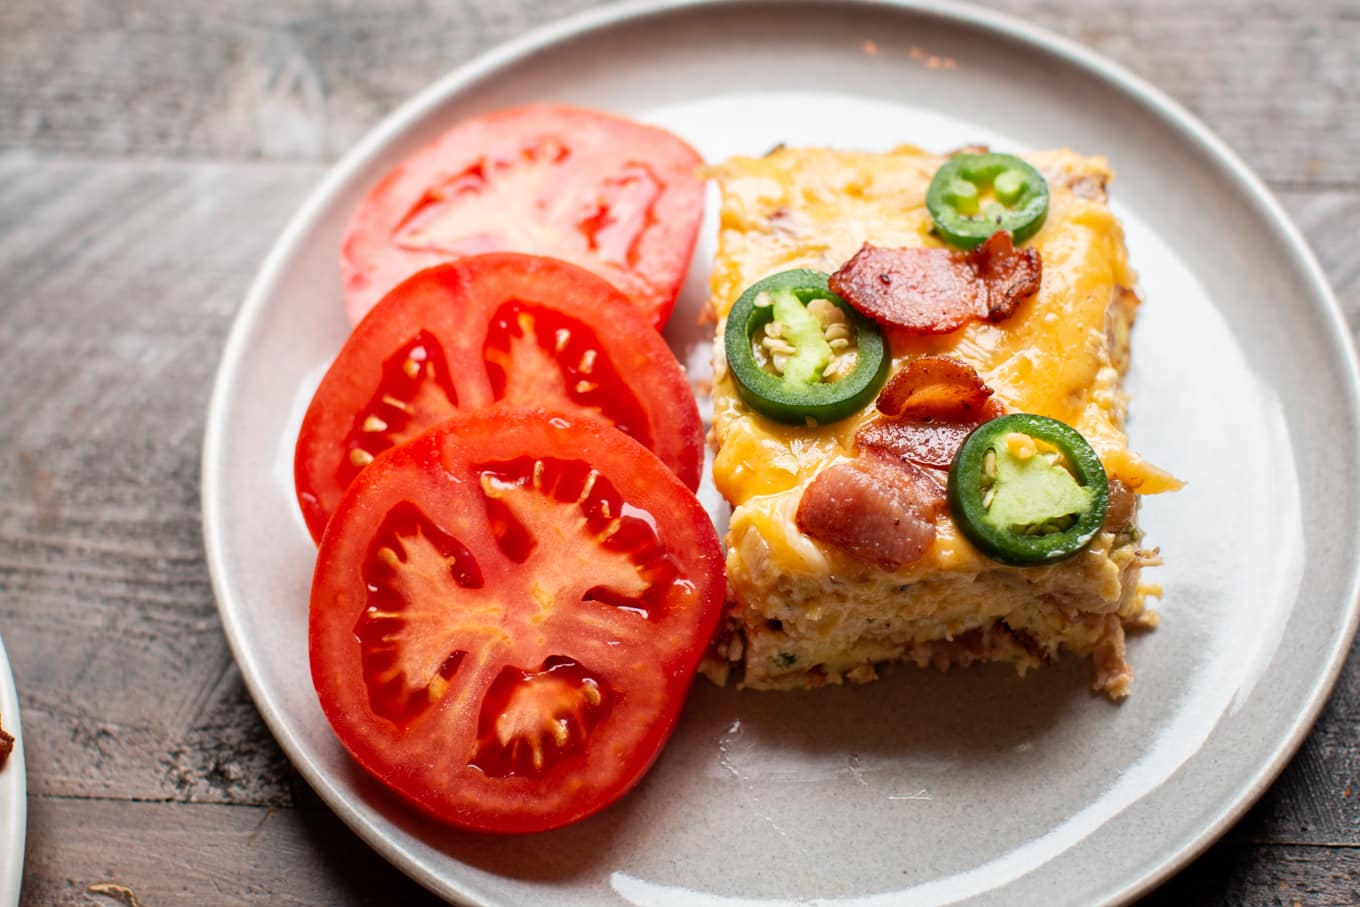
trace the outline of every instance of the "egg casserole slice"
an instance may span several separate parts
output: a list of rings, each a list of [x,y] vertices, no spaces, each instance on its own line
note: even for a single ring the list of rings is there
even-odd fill
[[[867,242],[885,248],[939,246],[925,202],[927,186],[946,158],[905,146],[885,154],[780,147],[762,158],[735,158],[711,170],[723,191],[718,249],[711,281],[710,312],[718,322],[713,397],[714,479],[733,509],[726,537],[729,609],[703,669],[711,679],[759,689],[794,689],[874,680],[881,665],[902,660],[940,669],[982,661],[1011,661],[1021,674],[1068,651],[1093,657],[1094,687],[1117,699],[1127,694],[1132,675],[1125,659],[1125,629],[1155,626],[1156,615],[1145,607],[1140,568],[1157,562],[1157,551],[1143,548],[1136,520],[1138,495],[1174,490],[1180,482],[1128,450],[1124,428],[1127,399],[1120,386],[1129,358],[1129,335],[1139,303],[1119,224],[1106,204],[1105,188],[1112,175],[1104,160],[1058,150],[1022,156],[1049,182],[1050,202],[1044,226],[1024,244],[1042,255],[1041,288],[999,323],[975,321],[953,332],[928,336],[890,335],[893,374],[924,355],[954,357],[974,367],[1006,411],[1045,415],[1076,427],[1097,453],[1111,482],[1110,509],[1104,525],[1084,550],[1058,563],[1036,567],[1007,566],[983,555],[958,531],[947,509],[936,518],[934,542],[919,560],[891,572],[801,534],[794,519],[805,489],[823,470],[856,457],[856,431],[874,416],[874,400],[849,418],[821,426],[781,424],[752,411],[738,395],[722,347],[725,314],[747,287],[766,276],[798,267],[834,273]]]

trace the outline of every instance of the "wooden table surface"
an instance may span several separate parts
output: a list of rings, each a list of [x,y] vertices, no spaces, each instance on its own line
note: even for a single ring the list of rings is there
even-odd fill
[[[525,29],[591,5],[585,0],[3,0],[0,4],[0,595],[0,626],[18,683],[28,760],[29,826],[22,904],[426,904],[434,901],[356,839],[297,777],[258,717],[223,638],[203,553],[199,504],[200,452],[208,395],[224,338],[252,275],[293,210],[339,156],[400,101],[475,54]],[[1044,0],[1002,0],[992,5],[1084,42],[1152,81],[1200,115],[1267,180],[1314,247],[1355,330],[1360,309],[1360,3],[1136,0],[1089,4]],[[1152,904],[1355,905],[1360,898],[1360,662],[1354,655],[1320,721],[1278,782],[1226,838],[1146,902]]]

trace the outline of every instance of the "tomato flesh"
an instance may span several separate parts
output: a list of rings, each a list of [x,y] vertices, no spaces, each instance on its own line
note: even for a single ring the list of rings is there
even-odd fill
[[[419,331],[414,338],[382,361],[382,379],[366,403],[355,415],[352,426],[342,442],[345,455],[339,466],[339,479],[346,485],[381,451],[414,438],[440,419],[454,414],[457,410],[457,395],[441,345],[428,332]]]
[[[313,679],[324,711],[342,742],[366,770],[441,821],[484,831],[521,832],[557,827],[603,809],[638,782],[669,735],[697,664],[717,621],[724,596],[723,557],[712,523],[695,498],[655,456],[617,430],[536,410],[463,415],[377,458],[345,495],[322,539],[311,596],[310,651]]]
[[[536,105],[503,110],[463,121],[427,147],[407,158],[374,187],[353,216],[343,247],[342,264],[348,313],[355,324],[387,291],[418,270],[460,257],[495,251],[515,251],[566,259],[602,276],[629,296],[658,329],[668,318],[689,265],[703,208],[704,190],[698,171],[702,159],[686,143],[664,130],[597,111],[553,105]]]
[[[694,397],[683,370],[664,342],[620,293],[596,276],[568,263],[509,252],[467,258],[419,273],[397,288],[353,331],[318,388],[304,418],[295,453],[295,483],[300,506],[312,536],[317,540],[345,489],[376,456],[456,414],[491,407],[546,407],[571,416],[603,419],[653,450],[692,489],[699,484],[703,453],[702,427]]]
[[[491,777],[542,775],[566,760],[584,761],[592,732],[607,715],[618,694],[571,659],[560,656],[548,659],[538,672],[506,667],[488,689],[479,717],[477,741],[469,764]]]

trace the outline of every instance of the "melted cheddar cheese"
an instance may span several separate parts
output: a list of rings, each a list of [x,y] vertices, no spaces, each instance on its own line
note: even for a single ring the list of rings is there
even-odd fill
[[[1102,200],[1078,196],[1073,185],[1102,185],[1112,176],[1105,162],[1058,150],[1025,157],[1049,179],[1051,198],[1046,225],[1026,244],[1039,250],[1044,266],[1040,291],[1001,323],[975,322],[951,334],[926,337],[891,336],[894,372],[922,354],[950,355],[970,363],[1010,411],[1048,415],[1075,426],[1099,453],[1109,475],[1144,494],[1175,489],[1180,483],[1128,450],[1123,425],[1126,404],[1109,334],[1128,326],[1108,324],[1107,313],[1131,323],[1134,295],[1128,311],[1111,313],[1112,300],[1137,281],[1128,264],[1121,227]],[[924,199],[931,178],[945,158],[906,146],[886,155],[820,149],[780,149],[763,158],[735,158],[713,170],[723,191],[718,254],[711,280],[711,309],[720,319],[746,287],[769,274],[804,266],[834,272],[866,242],[889,248],[938,246]],[[874,414],[872,402],[858,416],[822,427],[787,426],[756,415],[737,398],[720,349],[716,354],[714,432],[719,447],[713,473],[718,488],[735,507],[762,496],[800,489],[831,462],[854,455],[854,432]],[[945,537],[937,547],[937,569],[967,545]],[[786,517],[781,513],[749,514],[767,529]],[[777,538],[797,532],[790,526],[773,534]]]

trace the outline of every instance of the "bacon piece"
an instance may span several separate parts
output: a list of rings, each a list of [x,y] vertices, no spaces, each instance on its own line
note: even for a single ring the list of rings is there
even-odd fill
[[[857,254],[829,278],[829,288],[871,319],[919,334],[938,334],[954,331],[973,320],[999,321],[1009,316],[1023,299],[1038,291],[1042,275],[1041,255],[1034,248],[1015,249],[1009,232],[998,231],[976,249],[962,252],[938,248],[883,249],[866,243]]]
[[[938,423],[889,421],[879,419],[867,423],[856,433],[856,442],[862,448],[880,450],[924,467],[949,468],[962,443],[978,423]]]
[[[947,469],[968,434],[980,424],[1004,413],[1004,409],[971,366],[953,357],[922,356],[891,378],[877,400],[876,407],[893,421],[878,419],[864,424],[856,434],[856,441],[862,447],[878,449],[922,466]]]
[[[829,288],[865,315],[880,322],[898,326],[915,333],[931,334],[952,332],[980,315],[986,301],[978,299],[979,287],[972,269],[954,254],[942,249],[882,249],[866,243],[854,257],[829,278]]]
[[[935,520],[945,504],[944,491],[934,479],[913,465],[883,452],[870,450],[854,460],[834,465],[821,473],[806,487],[794,518],[800,531],[809,537],[841,549],[852,556],[888,571],[895,571],[922,558],[936,536]]]
[[[1008,318],[1021,301],[1039,291],[1042,275],[1042,261],[1039,251],[1029,247],[1017,249],[1013,244],[1011,233],[999,230],[975,250],[965,253],[986,290],[986,320],[996,322]]]
[[[944,356],[923,356],[914,360],[889,380],[877,398],[876,408],[885,415],[897,419],[967,421],[976,418],[993,392],[982,380],[974,368],[961,360]]]
[[[882,450],[900,458],[925,467],[948,468],[968,435],[980,425],[1005,413],[1005,408],[993,398],[988,400],[975,418],[965,421],[926,421],[877,419],[864,424],[855,435],[858,446]]]
[[[1111,531],[1119,531],[1132,525],[1137,512],[1138,502],[1136,493],[1118,478],[1109,478],[1108,483],[1108,501],[1106,518],[1102,528]]]

